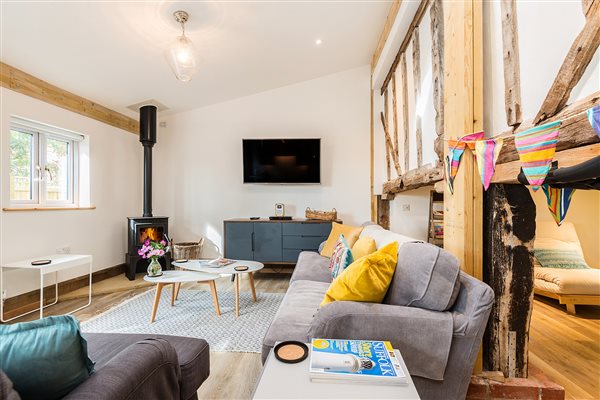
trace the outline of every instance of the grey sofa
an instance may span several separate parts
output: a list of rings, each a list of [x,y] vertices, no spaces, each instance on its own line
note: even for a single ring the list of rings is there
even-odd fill
[[[460,271],[458,261],[449,253],[436,247],[386,230],[376,225],[367,225],[361,234],[373,237],[379,248],[393,241],[399,241],[398,262],[394,276],[383,303],[333,302],[321,308],[319,306],[331,281],[328,269],[329,259],[312,252],[301,252],[286,295],[263,341],[262,355],[263,363],[276,341],[297,340],[307,342],[314,338],[388,340],[401,352],[418,391],[422,399],[465,399],[471,374],[493,302],[493,292],[489,286]]]
[[[139,399],[150,400],[188,400],[197,399],[197,390],[209,375],[209,347],[207,342],[201,339],[159,335],[84,333],[88,346],[88,353],[91,360],[95,362],[95,372],[86,380],[67,395],[63,399],[78,400],[90,399],[99,400]],[[15,400],[19,399],[18,395],[12,388],[12,384],[5,374],[0,373],[0,398]]]

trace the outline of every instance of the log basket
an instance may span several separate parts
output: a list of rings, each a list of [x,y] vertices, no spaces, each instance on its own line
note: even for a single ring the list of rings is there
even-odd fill
[[[307,207],[305,213],[305,217],[308,219],[312,219],[330,221],[336,221],[337,219],[337,211],[334,207],[331,211],[327,211],[313,210],[309,207]]]
[[[173,244],[172,248],[173,252],[173,259],[190,259],[188,260],[200,259],[204,238],[197,242],[185,242]]]

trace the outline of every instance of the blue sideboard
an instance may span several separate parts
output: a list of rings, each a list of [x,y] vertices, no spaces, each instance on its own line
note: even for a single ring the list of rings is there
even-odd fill
[[[330,221],[299,219],[280,221],[272,221],[268,219],[251,220],[243,218],[224,220],[224,256],[227,258],[258,261],[269,264],[295,264],[301,251],[318,251],[319,244],[328,238],[332,225]]]

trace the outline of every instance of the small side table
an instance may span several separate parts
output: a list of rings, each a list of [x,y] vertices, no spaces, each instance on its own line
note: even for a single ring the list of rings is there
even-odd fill
[[[294,364],[288,364],[278,361],[271,350],[265,363],[260,377],[253,394],[252,399],[320,399],[384,399],[407,400],[421,400],[410,376],[407,376],[408,385],[400,386],[357,383],[351,381],[331,382],[311,382],[309,375],[310,354],[304,361]],[[404,370],[408,371],[400,353],[395,351]],[[310,352],[311,344],[307,343]]]
[[[220,316],[220,310],[216,288],[215,280],[218,278],[218,275],[199,272],[175,270],[171,270],[167,271],[163,271],[163,275],[156,277],[144,276],[144,280],[150,282],[157,284],[154,301],[151,313],[151,324],[155,321],[157,311],[160,300],[162,290],[166,285],[172,285],[171,300],[171,306],[173,306],[177,297],[181,283],[190,282],[204,282],[208,283],[210,287],[215,308],[215,312],[217,316]]]
[[[71,311],[69,314],[80,310],[90,305],[92,296],[92,255],[60,254],[34,258],[15,262],[4,265],[0,265],[0,293],[3,293],[4,281],[4,269],[19,269],[38,270],[40,279],[40,307],[30,311],[8,319],[4,320],[4,302],[0,300],[0,321],[4,323],[34,312],[39,311],[39,318],[43,318],[43,309],[58,303],[58,281],[57,272],[88,264],[89,266],[89,280],[88,303],[83,306]],[[55,300],[51,303],[44,306],[44,275],[54,273],[55,287]],[[37,266],[31,265],[32,261],[43,259],[52,260],[49,264]]]

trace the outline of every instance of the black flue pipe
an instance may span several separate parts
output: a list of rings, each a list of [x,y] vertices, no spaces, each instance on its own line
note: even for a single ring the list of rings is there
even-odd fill
[[[144,187],[143,192],[143,217],[152,217],[152,148],[156,142],[156,114],[157,110],[156,106],[150,105],[140,107],[140,141],[144,148],[144,176],[143,183]]]

